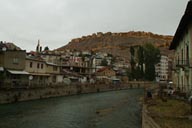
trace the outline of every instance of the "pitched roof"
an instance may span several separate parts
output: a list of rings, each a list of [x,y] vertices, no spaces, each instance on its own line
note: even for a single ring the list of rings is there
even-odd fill
[[[109,67],[104,67],[100,69],[96,72],[99,73],[97,72],[102,72],[106,70],[108,70],[115,71]]]
[[[5,45],[8,49],[9,50],[21,50],[21,48],[20,48],[14,44],[12,43],[5,43]]]
[[[83,76],[75,72],[70,71],[66,69],[62,69],[62,72],[67,75],[69,76],[82,77],[83,77]]]
[[[35,61],[44,62],[45,62],[45,60],[39,56],[26,56],[26,59]]]
[[[174,37],[169,48],[170,50],[174,49],[178,46],[179,42],[181,39],[183,34],[188,26],[192,21],[192,0],[190,0],[187,5],[185,12],[181,19],[181,20],[177,29]]]
[[[20,48],[14,44],[12,43],[7,42],[3,43],[1,40],[0,44],[0,48],[1,50],[4,46],[7,50],[15,50],[20,51],[22,49]]]
[[[108,70],[108,67],[104,67],[100,69],[96,72],[102,72],[106,70],[107,68]]]

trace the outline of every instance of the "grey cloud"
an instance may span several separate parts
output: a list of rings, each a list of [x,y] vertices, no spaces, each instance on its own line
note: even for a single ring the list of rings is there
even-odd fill
[[[48,46],[52,49],[65,45],[68,42],[73,38],[78,37],[100,31],[106,32],[109,31],[116,32],[136,30],[149,31],[161,34],[171,34],[173,35],[175,31],[180,19],[183,14],[188,0],[128,0],[60,0],[0,0],[0,6],[1,4],[0,13],[1,20],[0,29],[0,40],[5,40],[15,42],[19,46],[25,49],[30,50],[34,50],[38,39],[42,40],[42,46]]]

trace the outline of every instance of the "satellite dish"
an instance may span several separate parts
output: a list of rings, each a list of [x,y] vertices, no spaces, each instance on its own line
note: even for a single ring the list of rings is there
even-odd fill
[[[29,80],[32,80],[33,78],[33,76],[31,74],[29,77]]]
[[[68,78],[64,78],[63,81],[66,85],[70,85],[71,84],[71,80]]]

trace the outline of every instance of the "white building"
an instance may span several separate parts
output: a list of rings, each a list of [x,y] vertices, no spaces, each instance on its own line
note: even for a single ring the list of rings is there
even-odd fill
[[[185,93],[188,93],[192,92],[192,0],[190,0],[188,3],[187,7],[183,16],[181,19],[181,20],[174,36],[173,41],[172,41],[169,49],[171,50],[173,49],[175,50],[174,59],[174,81],[173,81],[177,88],[181,91]]]
[[[168,68],[169,58],[165,55],[161,55],[161,58],[159,63],[155,65],[156,79],[156,81],[168,81]]]

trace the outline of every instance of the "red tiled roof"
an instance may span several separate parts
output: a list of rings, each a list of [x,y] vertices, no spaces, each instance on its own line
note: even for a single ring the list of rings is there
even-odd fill
[[[107,67],[105,67],[100,69],[96,72],[102,72],[106,70],[107,69],[109,68]]]

